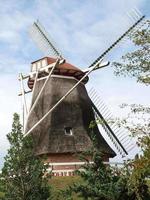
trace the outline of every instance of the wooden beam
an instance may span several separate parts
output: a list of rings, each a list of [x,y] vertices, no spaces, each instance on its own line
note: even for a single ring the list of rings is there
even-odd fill
[[[27,94],[33,91],[31,90],[27,91],[24,91],[25,94]],[[18,96],[22,96],[24,94],[20,93],[19,92]]]
[[[47,77],[47,78],[42,87],[34,102],[28,114],[28,118],[29,116],[35,107],[44,89],[47,83],[51,77],[52,74],[55,68],[59,63],[59,59],[57,59],[57,60],[53,66],[48,76]]]
[[[19,75],[19,77],[21,84],[21,93],[23,97],[23,102],[25,109],[26,114],[28,114],[28,112],[26,100],[24,87],[23,80],[23,76],[21,72]]]

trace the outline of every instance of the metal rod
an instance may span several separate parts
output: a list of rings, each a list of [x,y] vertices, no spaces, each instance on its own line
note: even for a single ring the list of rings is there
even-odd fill
[[[123,141],[127,136],[128,135],[123,136],[125,135],[120,135],[123,137],[118,138]]]
[[[105,115],[109,113],[106,107],[100,107],[101,113],[103,113],[103,115]]]
[[[130,142],[129,138],[127,138],[127,139],[123,141],[124,140],[121,140],[125,146],[129,144]]]
[[[121,155],[123,154],[123,153],[121,148],[116,141],[113,136],[109,131],[106,126],[107,125],[103,123],[101,124],[103,128],[111,140],[114,145]],[[97,113],[97,115],[98,115],[98,114]],[[100,119],[100,116],[99,117]]]
[[[100,109],[103,114],[105,113],[109,113],[111,116],[111,114],[106,106],[100,102],[99,103],[98,105],[97,105],[99,109]]]
[[[31,90],[27,91],[24,91],[25,94],[27,94],[33,91]],[[22,96],[22,93],[19,93],[18,96]]]
[[[123,139],[127,136],[123,137],[121,136],[123,136],[123,132],[120,132],[120,130],[118,131],[118,129],[116,132],[117,136],[121,141]]]
[[[26,134],[25,132],[25,136],[26,136],[34,130],[47,116],[61,103],[74,89],[88,76],[97,66],[96,64],[81,78],[65,95],[50,109],[35,125],[33,125],[33,126]],[[102,58],[101,61],[102,63]]]
[[[135,147],[137,146],[135,145],[129,146],[130,148],[127,150],[130,151]]]
[[[111,125],[112,130],[118,134],[118,127],[114,127]]]
[[[133,11],[137,18],[141,17],[141,14],[138,13],[136,9],[133,9]]]
[[[95,91],[94,88],[90,88],[89,93],[92,95],[93,92]]]
[[[94,96],[93,94],[94,99],[93,99],[95,103],[100,104],[104,107],[106,107],[108,109],[104,103],[101,99],[99,95],[95,92]]]
[[[99,109],[100,111],[101,109],[101,113],[104,113],[102,114],[106,117],[105,118],[109,116],[110,117],[112,117],[112,115],[108,109],[104,104],[103,102],[99,100],[97,104],[97,101],[94,102]]]
[[[103,117],[99,111],[93,103],[91,100],[91,103],[93,107],[103,121],[105,125],[116,141],[125,153],[127,156],[128,154],[127,152],[121,143],[112,130],[108,124]]]
[[[136,25],[142,21],[145,17],[146,16],[142,16],[139,20],[134,23],[129,29],[116,40],[113,44],[100,55],[89,67],[93,66],[94,65],[102,58],[113,48],[119,43],[117,42],[120,42],[133,28],[137,26]]]
[[[29,78],[29,75],[25,75],[23,76],[22,74],[22,78],[23,80]],[[19,79],[20,81],[20,76]]]
[[[98,106],[102,106],[101,107],[106,109],[105,112],[107,110],[109,112],[108,108],[106,106],[102,100],[101,99],[95,91],[95,100],[96,98],[95,102],[98,101],[97,105],[98,103]],[[111,114],[111,113],[110,112],[110,114]]]
[[[35,26],[43,37],[50,46],[53,52],[55,52],[55,56],[56,54],[59,58],[63,58],[61,54],[60,54],[56,48],[52,43],[47,37],[43,31],[41,29],[41,24],[39,24],[39,20],[38,22],[34,22],[34,24]],[[43,26],[42,29],[44,29]]]
[[[91,93],[90,91],[90,95],[93,99],[94,97],[95,99],[96,95],[93,90]]]

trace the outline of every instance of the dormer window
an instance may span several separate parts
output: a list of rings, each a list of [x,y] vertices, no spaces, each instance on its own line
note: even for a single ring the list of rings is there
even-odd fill
[[[65,135],[69,135],[69,136],[73,135],[72,128],[73,127],[66,127],[64,128],[65,134]]]

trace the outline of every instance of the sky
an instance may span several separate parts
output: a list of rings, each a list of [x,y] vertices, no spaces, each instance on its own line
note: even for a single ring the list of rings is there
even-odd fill
[[[68,62],[69,62],[82,69],[87,68],[89,64],[95,60],[113,41],[131,25],[131,20],[128,16],[132,8],[137,8],[149,18],[150,5],[148,0],[77,0],[20,0],[0,0],[0,71],[0,156],[0,168],[3,164],[3,158],[5,155],[9,146],[8,142],[6,138],[6,134],[11,131],[13,113],[16,112],[21,115],[22,111],[21,102],[21,98],[17,96],[20,91],[20,84],[18,80],[18,74],[21,72],[25,74],[28,74],[30,70],[30,63],[44,56],[44,55],[37,47],[32,40],[29,34],[29,29],[35,20],[39,19],[49,33]],[[150,94],[147,86],[137,83],[135,79],[116,77],[114,74],[114,68],[108,67],[92,73],[87,88],[94,87],[111,111],[114,116],[123,115],[118,106],[124,102],[129,103],[140,103],[145,105],[149,105]],[[105,59],[111,62],[116,61],[133,46],[126,40],[120,43]]]

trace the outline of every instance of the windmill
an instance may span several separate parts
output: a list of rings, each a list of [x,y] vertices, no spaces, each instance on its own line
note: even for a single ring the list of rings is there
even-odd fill
[[[47,160],[54,169],[55,173],[61,175],[69,175],[80,163],[78,159],[75,155],[84,151],[92,147],[91,132],[89,128],[90,123],[98,119],[102,122],[100,124],[118,151],[122,156],[127,155],[132,145],[129,138],[123,136],[122,130],[118,133],[117,127],[112,127],[108,122],[106,118],[105,107],[101,102],[93,89],[88,96],[88,94],[85,85],[88,81],[88,77],[92,71],[108,66],[109,62],[104,62],[103,57],[137,26],[144,18],[144,16],[140,16],[136,10],[136,17],[131,27],[122,35],[105,51],[85,70],[80,69],[67,62],[63,56],[54,44],[48,34],[39,21],[35,22],[31,28],[30,32],[33,39],[44,53],[47,55],[54,55],[49,57],[47,56],[31,63],[31,71],[28,76],[19,75],[19,79],[21,84],[21,93],[23,100],[24,110],[27,116],[24,132],[25,136],[32,134],[35,144],[35,154],[40,156],[47,155]],[[99,131],[97,124],[95,124],[92,131],[95,135],[97,139],[97,147],[104,155],[103,160],[107,161],[116,155],[114,151],[108,144]],[[31,106],[28,112],[25,95],[30,92],[32,92]],[[28,79],[28,85],[30,91],[25,92],[23,81],[24,79]]]

